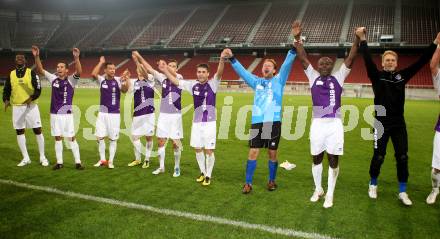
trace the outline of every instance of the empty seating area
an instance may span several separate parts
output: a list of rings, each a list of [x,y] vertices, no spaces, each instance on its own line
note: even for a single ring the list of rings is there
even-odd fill
[[[30,48],[31,45],[37,45],[42,46],[46,45],[47,41],[48,41],[52,34],[57,28],[60,22],[56,21],[45,21],[41,22],[17,22],[11,37],[11,46],[15,48]]]
[[[440,30],[440,15],[438,3],[437,1],[432,1],[422,0],[415,3],[412,1],[402,1],[402,33],[401,40],[407,44],[420,44],[425,45],[433,41],[436,35]]]
[[[263,21],[252,41],[255,46],[267,46],[274,45],[278,46],[282,43],[288,42],[291,31],[292,22],[296,19],[302,4],[300,3],[274,3]]]
[[[354,3],[353,7],[352,16],[350,22],[349,30],[347,36],[347,42],[353,42],[354,36],[354,28],[361,26],[367,26],[367,32],[368,42],[379,42],[380,36],[383,35],[391,35],[395,32],[393,28],[394,20],[395,7],[392,3],[387,4],[381,3]]]
[[[53,49],[67,49],[71,48],[89,32],[93,29],[93,27],[100,23],[98,20],[93,21],[91,20],[85,20],[87,21],[80,20],[82,21],[67,21],[60,24],[60,26],[54,34],[48,43],[46,47]]]
[[[139,37],[133,45],[133,47],[140,47],[142,48],[158,44],[162,40],[166,41],[169,40],[170,35],[174,32],[190,13],[192,9],[180,9],[178,10],[170,9],[164,11],[160,17]]]
[[[110,37],[107,44],[112,47],[126,47],[136,36],[140,34],[144,27],[158,14],[157,11],[150,11],[141,11],[134,14]]]
[[[230,38],[229,43],[233,44],[244,43],[266,5],[264,4],[250,4],[245,5],[232,5],[228,10],[207,39],[205,44],[214,44],[220,42],[224,38]]]
[[[225,6],[224,5],[216,6],[215,5],[210,7],[200,7],[188,21],[185,25],[179,32],[174,39],[170,42],[169,47],[192,47],[192,43],[193,44],[199,43],[201,39],[207,32],[210,27],[214,22]]]
[[[347,4],[340,1],[310,1],[310,4],[307,9],[304,16],[303,21],[303,35],[307,37],[306,41],[309,43],[335,43],[339,42],[340,37],[345,14],[347,8]]]
[[[102,42],[108,34],[110,34],[114,29],[122,20],[128,16],[126,13],[121,13],[119,14],[114,14],[110,16],[107,16],[99,25],[96,29],[83,40],[79,43],[79,47],[85,49],[98,47],[102,47],[106,45],[106,42]]]

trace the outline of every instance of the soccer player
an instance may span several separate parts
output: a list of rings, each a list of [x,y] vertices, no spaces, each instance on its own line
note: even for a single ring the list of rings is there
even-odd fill
[[[40,161],[41,165],[47,167],[49,163],[45,155],[44,142],[44,137],[42,133],[42,128],[39,109],[37,104],[37,100],[41,93],[41,86],[39,78],[34,71],[26,67],[26,59],[24,53],[16,53],[15,60],[16,68],[10,72],[10,74],[5,83],[3,94],[3,100],[5,107],[5,112],[12,103],[12,118],[13,126],[16,131],[18,145],[23,158],[17,166],[21,167],[30,164],[31,161],[27,151],[26,143],[25,130],[27,128],[32,128],[36,138],[40,155]]]
[[[160,111],[158,119],[156,135],[158,139],[158,152],[160,167],[152,172],[155,174],[165,173],[165,145],[168,139],[171,139],[173,143],[175,164],[174,169],[173,177],[179,177],[181,172],[180,167],[180,162],[182,147],[181,139],[183,138],[182,116],[181,111],[181,97],[182,89],[171,82],[166,75],[157,71],[136,51],[132,52],[137,57],[144,67],[162,87],[161,101],[160,106]],[[178,65],[176,60],[169,60],[167,64],[169,73],[176,77],[179,80],[183,80],[183,76],[177,73]]]
[[[312,168],[312,173],[315,185],[315,189],[310,201],[315,203],[325,194],[321,184],[323,167],[322,162],[326,151],[329,162],[328,177],[328,189],[323,206],[327,208],[333,207],[333,199],[334,191],[339,171],[338,162],[339,156],[343,155],[344,135],[343,125],[340,116],[341,98],[344,81],[349,73],[358,49],[359,42],[359,38],[356,36],[352,47],[348,56],[337,72],[333,73],[334,63],[329,57],[323,57],[318,60],[318,68],[316,71],[307,58],[301,39],[301,26],[298,20],[293,25],[293,33],[295,40],[295,45],[298,54],[298,58],[301,62],[310,85],[313,105],[313,115],[310,130],[310,147],[313,161]]]
[[[369,79],[372,83],[373,90],[375,95],[374,102],[375,106],[384,106],[386,115],[378,115],[377,110],[375,116],[376,120],[374,130],[375,139],[374,144],[374,151],[369,170],[371,180],[370,180],[368,193],[370,198],[377,199],[377,193],[378,177],[380,173],[380,169],[385,157],[388,140],[391,138],[394,147],[398,180],[399,184],[399,193],[398,198],[404,205],[408,206],[413,205],[407,194],[408,168],[408,142],[406,126],[404,118],[405,88],[406,83],[427,63],[428,63],[434,52],[440,39],[440,33],[436,40],[426,49],[421,57],[414,63],[405,69],[397,70],[398,54],[393,51],[385,51],[382,56],[382,64],[383,70],[379,70],[373,60],[367,44],[366,30],[364,27],[356,29],[356,34],[360,39],[360,51],[363,55]],[[380,139],[376,134],[382,133]]]
[[[197,80],[180,80],[172,74],[164,61],[161,61],[159,65],[160,70],[165,73],[168,79],[176,85],[187,91],[193,96],[194,106],[193,124],[192,124],[190,145],[195,149],[196,155],[196,159],[198,163],[201,175],[195,180],[205,186],[210,185],[215,161],[215,157],[214,152],[216,144],[216,94],[220,83],[224,68],[224,63],[226,55],[224,50],[220,57],[217,71],[212,79],[209,81],[210,70],[209,65],[204,63],[197,65]]]
[[[127,80],[129,77],[129,73],[126,69],[122,75],[122,77],[116,77],[115,72],[116,68],[114,64],[110,62],[106,62],[105,57],[101,55],[99,62],[92,71],[92,76],[100,85],[100,108],[96,122],[96,130],[95,134],[97,138],[100,160],[93,166],[98,167],[108,164],[109,169],[114,169],[114,158],[116,151],[120,128],[120,98],[121,92],[125,94],[128,90]],[[105,155],[106,147],[105,138],[109,139],[109,159],[107,162]],[[98,75],[102,67],[104,68],[104,76]]]
[[[34,56],[37,72],[40,76],[44,76],[50,83],[52,88],[51,105],[51,133],[55,140],[56,165],[52,169],[57,170],[63,168],[63,137],[67,137],[69,141],[75,162],[75,168],[79,170],[85,169],[81,164],[79,146],[75,138],[74,121],[72,113],[72,105],[74,93],[74,89],[78,82],[82,69],[81,64],[79,59],[80,51],[77,47],[73,49],[73,54],[75,65],[75,71],[73,75],[69,75],[68,63],[62,62],[57,63],[57,75],[47,72],[43,67],[40,57],[40,49],[36,46],[32,46],[32,52]]]
[[[429,204],[434,204],[439,193],[440,181],[440,113],[438,119],[435,129],[434,143],[433,147],[432,166],[431,176],[432,182],[432,190],[425,201]],[[440,71],[439,67],[440,59],[440,45],[437,45],[437,48],[431,60],[430,67],[433,79],[433,84],[435,89],[437,90],[437,93],[440,97]]]
[[[296,51],[292,48],[288,53],[277,75],[277,63],[272,59],[265,59],[261,70],[263,78],[256,76],[246,70],[234,56],[230,49],[226,49],[226,54],[229,59],[234,70],[255,92],[252,113],[252,118],[251,133],[249,143],[250,148],[246,168],[246,180],[241,192],[247,194],[252,191],[253,179],[253,175],[256,168],[257,158],[261,148],[268,148],[268,158],[269,178],[267,188],[270,192],[276,190],[277,186],[275,182],[276,174],[278,166],[277,151],[281,135],[281,110],[283,93],[284,87],[289,76],[293,62],[296,56]]]
[[[133,92],[134,102],[134,107],[132,129],[131,129],[135,155],[135,160],[128,164],[129,168],[135,166],[142,164],[141,157],[141,147],[142,149],[141,137],[145,136],[146,140],[146,147],[147,149],[144,162],[144,168],[149,167],[149,159],[151,155],[151,150],[153,143],[154,128],[155,124],[154,103],[154,81],[153,76],[147,73],[140,63],[135,55],[133,53],[132,58],[136,64],[137,68],[136,67],[138,79],[130,79],[129,86],[129,92]]]

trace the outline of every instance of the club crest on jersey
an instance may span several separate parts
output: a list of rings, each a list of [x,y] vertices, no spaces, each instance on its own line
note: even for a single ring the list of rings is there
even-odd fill
[[[334,89],[334,84],[332,82],[329,84],[330,88],[330,89]]]
[[[402,78],[400,74],[398,74],[394,77],[398,80],[401,80]]]
[[[319,85],[323,85],[325,83],[322,81],[318,80],[317,82],[316,80],[316,85],[319,86]]]
[[[262,90],[265,88],[261,85],[257,85],[256,88],[258,90]]]

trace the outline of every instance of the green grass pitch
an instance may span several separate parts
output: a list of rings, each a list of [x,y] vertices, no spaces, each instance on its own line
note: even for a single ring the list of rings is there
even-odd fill
[[[322,200],[317,203],[308,202],[314,188],[311,169],[308,134],[311,112],[311,96],[284,96],[283,105],[309,106],[306,134],[301,138],[293,141],[281,139],[279,150],[279,162],[288,160],[298,166],[290,172],[279,167],[277,178],[278,190],[269,193],[265,188],[268,173],[266,149],[261,152],[254,178],[254,191],[249,195],[242,195],[241,190],[243,184],[248,150],[247,141],[238,140],[235,136],[236,115],[239,108],[244,105],[252,105],[253,94],[221,93],[217,95],[218,122],[220,118],[224,97],[230,95],[234,97],[233,111],[228,140],[217,140],[216,161],[210,187],[203,187],[194,181],[199,172],[193,151],[189,146],[190,132],[193,109],[184,115],[184,135],[181,165],[182,175],[178,178],[171,177],[174,161],[172,147],[168,145],[166,153],[166,173],[156,176],[151,173],[158,165],[158,159],[153,157],[150,168],[144,170],[140,167],[130,168],[126,166],[134,157],[132,144],[127,136],[122,135],[118,143],[114,170],[92,167],[98,159],[97,142],[84,139],[82,128],[95,128],[84,119],[84,113],[88,106],[99,104],[99,91],[95,89],[76,89],[74,101],[83,113],[79,132],[77,136],[82,160],[86,167],[84,171],[74,170],[72,153],[64,147],[65,168],[57,171],[38,165],[38,153],[34,136],[30,129],[26,133],[32,164],[21,169],[15,166],[21,159],[11,121],[11,109],[0,114],[0,179],[9,180],[124,201],[164,208],[307,232],[312,232],[339,238],[438,238],[440,234],[440,203],[430,206],[424,202],[431,189],[430,172],[434,126],[440,109],[437,101],[407,101],[405,111],[409,137],[409,165],[410,173],[408,192],[415,205],[409,208],[405,207],[396,199],[398,189],[393,148],[390,142],[379,182],[379,197],[374,201],[368,198],[369,165],[372,154],[372,141],[361,140],[361,129],[370,127],[362,118],[364,108],[373,103],[373,99],[359,99],[343,98],[343,104],[357,105],[360,112],[359,125],[354,130],[345,133],[344,155],[340,160],[340,172],[335,191],[334,208],[323,209]],[[193,220],[126,208],[26,189],[0,183],[0,238],[284,238],[282,236],[260,231]],[[54,141],[50,134],[49,108],[50,104],[50,90],[45,88],[39,102],[46,142],[46,154],[52,166],[55,162]],[[191,97],[184,92],[183,105],[193,104]],[[324,161],[323,186],[327,184],[327,161]],[[293,112],[292,134],[298,111]],[[247,117],[249,126],[251,113]],[[155,140],[154,149],[158,148]]]

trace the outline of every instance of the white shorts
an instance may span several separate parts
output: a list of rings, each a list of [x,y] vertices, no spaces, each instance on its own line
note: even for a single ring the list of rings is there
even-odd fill
[[[99,112],[98,115],[96,122],[96,127],[95,136],[102,138],[107,137],[112,140],[116,140],[119,138],[120,126],[120,114],[114,113],[105,113]]]
[[[142,115],[133,117],[131,132],[132,136],[153,136],[154,134],[155,119],[155,115],[156,114],[152,113],[150,114]]]
[[[435,133],[433,145],[433,150],[432,163],[432,167],[436,169],[440,170],[440,132],[438,132],[436,131]]]
[[[51,114],[50,118],[51,128],[51,134],[52,136],[71,137],[75,136],[74,122],[72,114]]]
[[[180,139],[184,138],[183,137],[182,116],[183,115],[179,114],[160,113],[158,119],[157,127],[156,132],[156,136],[159,138]]]
[[[13,114],[12,118],[13,124],[14,129],[37,128],[38,128],[42,127],[39,109],[37,104],[28,104],[30,105],[17,106],[13,106],[12,108]]]
[[[336,155],[343,155],[344,135],[343,125],[341,119],[337,118],[314,118],[311,125],[310,132],[310,146],[312,155],[318,155],[325,151],[329,154]]]
[[[216,141],[216,121],[213,121],[209,122],[192,123],[191,136],[190,145],[194,148],[215,149]]]

